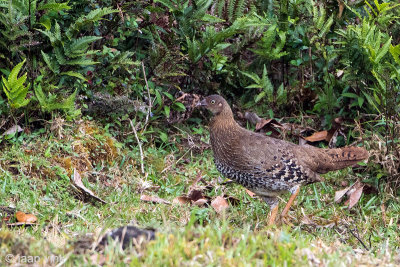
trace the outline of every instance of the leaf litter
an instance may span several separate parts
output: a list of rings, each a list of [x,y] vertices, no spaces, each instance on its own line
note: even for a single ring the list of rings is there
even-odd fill
[[[344,196],[347,195],[348,199],[345,203],[346,206],[347,204],[349,209],[350,209],[355,206],[361,197],[363,190],[365,185],[360,182],[360,180],[357,180],[354,184],[342,190],[338,191],[335,192],[335,196],[334,200],[336,203],[340,203]]]
[[[74,173],[72,179],[72,183],[74,187],[84,198],[85,199],[92,199],[97,201],[103,204],[107,204],[107,202],[102,199],[98,197],[89,189],[85,187],[82,181],[81,176],[78,171],[74,167]]]

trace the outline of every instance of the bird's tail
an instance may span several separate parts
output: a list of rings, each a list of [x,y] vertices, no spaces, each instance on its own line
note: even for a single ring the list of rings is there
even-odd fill
[[[323,149],[324,153],[325,159],[319,167],[321,173],[326,173],[324,172],[339,170],[355,164],[358,162],[368,158],[369,154],[367,150],[361,147],[342,147],[344,148],[328,149]]]

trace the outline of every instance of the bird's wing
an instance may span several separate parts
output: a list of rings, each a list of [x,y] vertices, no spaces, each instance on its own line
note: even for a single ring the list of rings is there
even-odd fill
[[[320,176],[311,169],[300,159],[298,154],[294,153],[297,145],[292,143],[277,139],[268,137],[254,132],[246,131],[241,136],[238,150],[241,150],[243,161],[243,168],[250,172],[254,173],[256,177],[283,181],[289,184],[296,184],[316,182],[321,180]]]

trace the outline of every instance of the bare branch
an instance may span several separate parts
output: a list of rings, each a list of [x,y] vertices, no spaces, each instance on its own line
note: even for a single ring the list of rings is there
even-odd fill
[[[131,119],[128,119],[132,128],[133,131],[136,139],[138,143],[140,154],[141,162],[140,160],[141,164],[141,171],[144,175],[145,174],[144,165],[144,158],[143,154],[142,145],[138,137],[136,128],[133,124],[133,123]]]

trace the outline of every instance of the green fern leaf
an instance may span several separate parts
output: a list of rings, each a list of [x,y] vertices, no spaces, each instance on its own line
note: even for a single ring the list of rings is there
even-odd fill
[[[64,75],[65,75],[78,78],[84,81],[88,81],[87,80],[82,74],[72,71],[67,71],[69,72],[63,72],[59,74]]]
[[[17,77],[22,67],[26,60],[25,58],[25,60],[21,62],[14,67],[10,73],[10,74],[8,78],[8,83],[9,81],[11,87],[12,86],[17,82]]]
[[[400,64],[400,44],[399,44],[395,46],[391,45],[390,46],[389,50],[392,56],[397,64]]]
[[[228,20],[231,21],[233,20],[234,13],[236,0],[229,0],[227,11]]]
[[[28,92],[30,84],[24,87],[27,77],[27,72],[18,79],[18,75],[22,67],[26,60],[24,61],[16,65],[9,74],[8,79],[2,78],[3,85],[3,89],[8,99],[9,104],[13,108],[19,108],[25,106],[29,103],[30,99],[25,99]]]
[[[72,7],[67,4],[70,2],[66,2],[62,3],[49,3],[41,5],[36,9],[39,10],[43,10],[46,12],[51,12],[49,11],[58,12],[64,10],[70,10],[71,8]]]
[[[91,43],[98,40],[102,38],[103,37],[91,36],[84,36],[73,41],[69,44],[67,50],[66,48],[66,52],[68,52],[67,56],[73,57],[76,56],[80,56],[85,53],[85,52],[88,48]]]
[[[41,53],[45,62],[49,68],[53,73],[59,73],[59,65],[56,61],[51,59],[47,54],[42,51],[41,52]]]
[[[76,59],[67,61],[66,64],[69,65],[78,65],[85,66],[98,64],[100,62],[93,61],[89,59],[79,58],[81,59]]]
[[[234,19],[236,19],[243,16],[244,14],[245,7],[246,1],[244,0],[238,0],[236,6],[235,14],[234,15]]]

